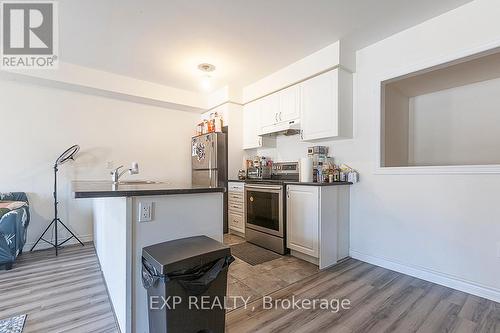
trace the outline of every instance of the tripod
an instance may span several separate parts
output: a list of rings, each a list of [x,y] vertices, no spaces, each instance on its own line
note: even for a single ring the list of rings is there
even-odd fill
[[[54,202],[54,218],[41,235],[35,243],[30,250],[31,252],[41,240],[51,245],[55,248],[56,256],[58,255],[58,251],[61,246],[73,238],[74,238],[83,246],[84,246],[83,242],[64,224],[58,216],[57,184],[57,179],[58,165],[62,164],[69,160],[69,159],[74,160],[74,156],[79,149],[79,147],[75,145],[70,148],[66,151],[59,157],[54,165],[54,190],[53,194]],[[72,235],[60,243],[58,241],[58,223],[64,228]],[[43,238],[52,225],[54,225],[55,242],[50,241]]]

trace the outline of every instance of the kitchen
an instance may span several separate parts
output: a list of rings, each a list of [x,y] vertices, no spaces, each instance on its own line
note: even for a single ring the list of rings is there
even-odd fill
[[[191,164],[191,186],[171,181],[134,181],[135,171],[121,184],[117,170],[112,171],[116,187],[100,182],[77,181],[72,186],[77,200],[91,199],[93,207],[94,242],[106,281],[114,281],[118,275],[125,279],[120,286],[108,282],[108,289],[120,326],[126,331],[137,331],[147,323],[147,309],[145,289],[141,285],[141,252],[145,246],[185,237],[203,234],[228,244],[236,260],[229,268],[228,296],[245,296],[255,300],[345,260],[349,255],[349,231],[350,187],[358,181],[359,175],[355,170],[332,157],[327,146],[311,145],[292,160],[284,161],[273,160],[280,152],[278,146],[282,138],[299,140],[305,144],[323,139],[347,139],[352,130],[352,84],[351,73],[334,63],[331,69],[241,106],[226,103],[202,115],[202,121],[192,128],[198,133],[191,140],[190,148]],[[339,54],[341,46],[338,42],[311,56],[315,62],[318,57],[329,57],[333,53]],[[268,157],[250,156],[260,149],[270,149]],[[284,68],[287,73],[298,72],[296,63]],[[332,108],[326,120],[315,114]],[[272,125],[263,122],[267,113],[272,113]],[[127,254],[121,261],[113,260],[120,251]],[[184,220],[182,228],[173,228],[177,219]],[[141,216],[146,206],[150,218]],[[288,278],[279,278],[285,270]]]
[[[244,155],[230,154],[228,189],[229,202],[228,227],[231,232],[245,237],[247,241],[258,244],[281,254],[287,253],[290,245],[286,240],[286,231],[291,232],[289,239],[294,237],[293,229],[286,222],[288,215],[304,216],[317,211],[318,217],[312,218],[311,226],[296,225],[297,230],[311,230],[311,239],[301,240],[310,244],[304,247],[297,245],[296,249],[303,248],[302,254],[318,259],[319,240],[314,235],[318,232],[319,218],[321,214],[319,197],[329,195],[349,198],[349,185],[358,181],[359,177],[355,170],[334,160],[329,154],[327,146],[305,146],[304,151],[295,153],[293,157],[286,160],[280,158],[287,153],[288,147],[281,148],[283,140],[291,141],[293,145],[323,140],[348,139],[352,134],[352,72],[345,67],[352,64],[347,57],[347,51],[342,63],[329,62],[331,67],[311,77],[305,78],[297,77],[297,82],[286,87],[270,92],[261,97],[252,96],[252,100],[243,106],[232,105],[231,116],[226,132],[230,148],[233,141],[241,142],[245,151]],[[337,43],[283,69],[260,81],[279,81],[283,77],[296,75],[303,67],[304,62],[314,63],[333,55],[340,62],[341,43]],[[228,111],[223,105],[202,115],[202,121],[197,128],[198,134],[215,130],[222,131]],[[340,199],[341,204],[336,216],[348,224],[349,201]],[[197,141],[193,143],[193,157],[195,161],[208,154],[196,155],[197,146],[208,146]],[[305,212],[295,210],[304,198],[309,198],[304,207]],[[249,94],[260,89],[258,82],[245,90]],[[349,237],[347,229],[341,238],[346,243]],[[238,115],[243,118],[242,123],[234,120]],[[244,168],[236,168],[243,160]],[[328,188],[324,185],[335,185],[340,187]],[[237,123],[234,130],[231,122]],[[326,262],[321,268],[329,266]]]
[[[214,132],[192,138],[193,187],[159,182],[124,181],[112,186],[107,182],[79,181],[73,184],[75,199],[92,199],[94,227],[94,244],[108,290],[119,325],[125,331],[138,331],[147,325],[148,315],[145,291],[141,283],[144,270],[140,264],[144,247],[157,243],[202,234],[230,245],[236,261],[229,269],[227,297],[257,300],[340,262],[349,256],[349,193],[350,179],[357,181],[357,173],[352,170],[334,173],[318,182],[320,172],[330,166],[326,147],[311,148],[311,157],[302,159],[306,171],[301,176],[299,162],[276,162],[263,158],[248,162],[245,179],[227,180],[227,190],[224,182],[226,150],[224,133]],[[147,216],[143,216],[144,207],[149,207]],[[234,304],[234,309],[243,305],[241,301]],[[286,278],[279,278],[284,272],[288,272]],[[176,224],[179,220],[183,221],[182,228]],[[313,169],[317,171],[314,180]]]
[[[498,92],[500,81],[499,3],[490,0],[396,1],[360,2],[305,1],[269,2],[152,1],[148,3],[87,0],[57,2],[54,18],[56,69],[0,69],[3,156],[7,157],[0,173],[0,330],[6,319],[25,321],[24,332],[159,332],[166,321],[199,332],[200,313],[152,313],[151,298],[182,291],[181,282],[194,289],[231,297],[235,303],[206,317],[229,332],[420,331],[494,332],[498,329],[500,256],[498,191],[500,167]],[[351,309],[285,309],[282,302],[294,297],[309,300],[350,301]],[[273,297],[272,308],[263,307],[265,298]]]
[[[266,295],[261,291],[250,288],[253,284],[247,277],[258,275],[262,284],[270,284],[265,292],[269,293],[289,285],[284,281],[276,281],[276,276],[266,279],[265,261],[259,258],[274,253],[294,260],[287,265],[280,265],[281,270],[285,269],[292,275],[301,270],[308,272],[303,278],[321,269],[325,269],[347,258],[349,249],[349,199],[350,187],[360,179],[355,170],[330,156],[328,146],[313,145],[317,141],[349,139],[352,130],[352,73],[334,64],[333,68],[256,99],[242,106],[228,103],[210,110],[201,116],[201,121],[196,127],[196,135],[192,140],[193,185],[227,186],[228,191],[225,200],[225,241],[230,245],[237,260],[236,269],[229,268],[229,274],[234,277],[233,283],[229,282],[227,295]],[[288,153],[289,148],[279,149],[283,142],[290,142],[294,146],[301,143],[304,148],[285,160],[279,158]],[[311,57],[325,57],[341,47],[337,44]],[[300,64],[293,64],[284,70],[289,75],[297,70]],[[244,151],[230,152],[231,146],[242,144]],[[321,110],[334,109],[333,117],[328,111],[326,119],[322,118]],[[281,257],[271,256],[273,262],[278,263]],[[265,156],[255,156],[261,153]]]

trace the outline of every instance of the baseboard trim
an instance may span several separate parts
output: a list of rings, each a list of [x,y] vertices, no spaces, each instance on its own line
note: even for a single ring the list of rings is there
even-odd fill
[[[357,251],[351,250],[350,255],[352,258],[391,270],[408,275],[437,284],[454,289],[485,298],[496,302],[500,302],[500,290],[495,288],[486,286],[470,281],[465,280],[455,276],[414,265],[405,264],[392,259],[378,257],[370,255]]]
[[[91,234],[87,235],[77,235],[80,240],[84,243],[93,241],[93,236],[94,235]],[[47,249],[52,247],[52,246],[43,241],[40,241],[34,251],[39,250]],[[33,242],[26,243],[23,248],[23,252],[29,252],[31,248],[34,244],[37,241],[33,241]],[[79,244],[77,240],[73,238],[66,243],[62,246],[70,245]],[[67,238],[65,238],[60,239],[63,240]]]

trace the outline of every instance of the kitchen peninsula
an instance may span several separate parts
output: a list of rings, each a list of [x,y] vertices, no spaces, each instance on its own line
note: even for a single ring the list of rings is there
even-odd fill
[[[222,242],[223,238],[223,196],[224,188],[216,187],[196,187],[185,185],[176,185],[164,183],[131,183],[115,185],[111,182],[81,182],[73,182],[74,197],[78,199],[91,199],[93,203],[93,222],[94,244],[108,290],[120,328],[122,333],[142,332],[144,327],[148,327],[147,306],[147,296],[141,280],[141,256],[143,247],[162,242],[197,235],[205,235]]]

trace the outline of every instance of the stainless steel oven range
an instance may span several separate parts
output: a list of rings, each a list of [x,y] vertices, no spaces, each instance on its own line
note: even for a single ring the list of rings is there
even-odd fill
[[[281,254],[286,254],[286,246],[285,191],[286,181],[298,181],[299,177],[298,162],[287,162],[273,164],[271,179],[247,181],[245,185],[245,202],[246,206],[245,231],[245,237],[247,241],[271,250]]]

